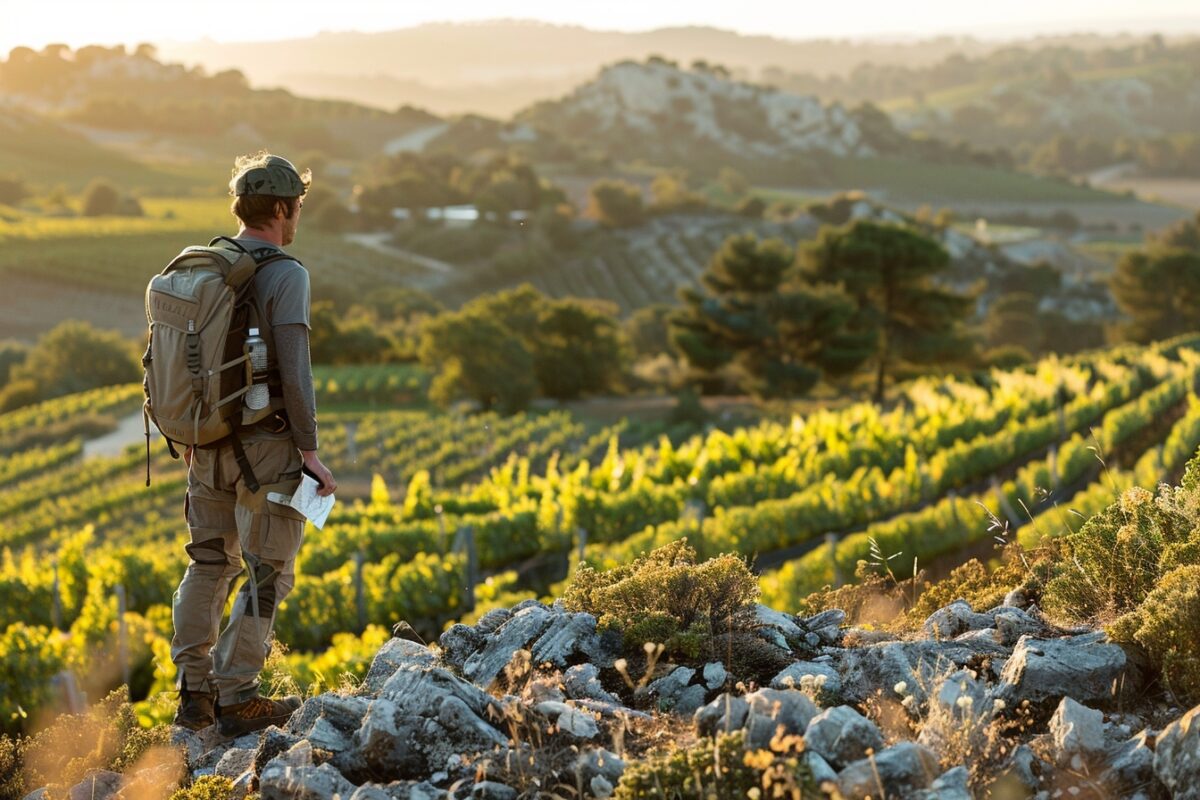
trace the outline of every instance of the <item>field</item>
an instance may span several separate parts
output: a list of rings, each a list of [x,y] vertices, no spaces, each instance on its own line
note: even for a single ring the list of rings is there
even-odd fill
[[[137,337],[144,336],[143,294],[146,281],[186,245],[207,243],[216,235],[237,233],[227,197],[142,199],[144,217],[55,217],[0,207],[0,277],[19,290],[0,295],[0,338],[11,337],[31,340],[63,318],[81,319]],[[374,287],[407,285],[408,277],[422,269],[398,259],[343,240],[339,235],[305,229],[290,251],[309,266],[314,296],[351,300]]]
[[[955,563],[987,546],[997,534],[992,519],[1005,520],[1001,537],[1031,543],[1075,528],[1123,487],[1173,480],[1200,443],[1200,402],[1193,393],[1200,367],[1195,338],[1043,361],[1026,370],[993,373],[982,383],[926,379],[902,386],[887,409],[860,403],[706,434],[622,421],[600,425],[558,410],[507,418],[388,409],[407,400],[419,375],[387,367],[320,370],[318,391],[325,408],[359,408],[322,414],[322,456],[348,488],[323,531],[308,527],[294,592],[281,604],[278,632],[292,649],[285,667],[311,686],[336,684],[339,672],[362,670],[383,626],[406,620],[428,639],[457,618],[472,618],[490,606],[552,591],[580,555],[602,568],[626,564],[643,551],[685,537],[705,556],[734,551],[757,565],[766,601],[786,609],[825,584],[853,579],[855,562],[883,552],[901,576],[918,564]],[[7,453],[0,477],[0,542],[6,550],[0,576],[8,632],[0,640],[0,682],[18,680],[49,702],[43,682],[65,669],[87,667],[121,629],[137,633],[129,664],[145,721],[160,718],[173,671],[165,650],[170,634],[169,599],[184,566],[183,470],[154,443],[151,487],[145,485],[145,449],[135,443],[118,456],[81,458],[82,441],[99,436],[139,408],[139,386],[100,390],[0,416],[0,451]],[[313,672],[323,650],[336,646],[341,662]],[[125,627],[119,626],[114,596],[120,585],[127,601]],[[14,662],[18,638],[27,655]]]

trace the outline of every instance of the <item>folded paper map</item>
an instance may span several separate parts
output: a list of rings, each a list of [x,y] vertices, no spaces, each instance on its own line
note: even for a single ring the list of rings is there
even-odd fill
[[[289,506],[300,512],[318,529],[322,528],[335,502],[335,495],[321,496],[316,493],[319,487],[318,482],[307,475],[303,475],[301,483],[293,495],[289,496],[276,492],[268,492],[267,499],[272,502]]]

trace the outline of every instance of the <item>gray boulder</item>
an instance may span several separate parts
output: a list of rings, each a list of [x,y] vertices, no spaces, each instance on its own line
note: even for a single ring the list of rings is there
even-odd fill
[[[485,613],[477,622],[474,628],[478,633],[486,635],[495,631],[512,617],[515,609],[499,608],[495,608]]]
[[[974,612],[967,601],[959,599],[931,614],[924,622],[924,630],[929,637],[937,639],[952,639],[968,631],[992,627],[993,621],[990,616]]]
[[[760,604],[756,604],[752,610],[755,634],[785,650],[791,650],[793,643],[805,641],[805,631],[798,625],[794,617]]]
[[[710,690],[715,690],[721,688],[729,677],[727,671],[722,663],[718,661],[709,663],[704,666],[702,673],[705,686]]]
[[[95,770],[88,773],[81,782],[71,787],[68,793],[68,800],[107,800],[117,795],[121,788],[123,779],[120,774],[106,770]]]
[[[472,787],[470,797],[474,800],[515,800],[518,794],[515,789],[505,784],[493,781],[481,781]]]
[[[1158,778],[1176,800],[1195,800],[1200,797],[1200,718],[1200,706],[1196,706],[1169,725],[1158,735],[1155,746],[1154,771]]]
[[[1155,753],[1147,744],[1146,732],[1144,731],[1127,740],[1119,743],[1106,754],[1105,762],[1109,765],[1099,780],[1116,796],[1128,796],[1151,785],[1155,779],[1154,765]]]
[[[876,724],[849,706],[839,706],[823,711],[812,719],[805,732],[806,748],[822,756],[834,769],[840,769],[857,760],[864,758],[868,749],[876,752],[882,749],[884,744],[882,733]]]
[[[579,739],[592,739],[599,735],[599,728],[593,716],[589,713],[562,702],[543,702],[535,706],[535,710],[553,720],[561,731]]]
[[[1022,636],[1003,668],[996,694],[1012,708],[1025,700],[1037,705],[1069,696],[1080,702],[1103,707],[1114,704],[1118,696],[1133,696],[1139,692],[1143,683],[1143,672],[1119,645],[1109,642],[1103,631],[1055,639],[1038,639]]]
[[[811,682],[814,689],[820,689],[832,696],[839,696],[842,690],[841,676],[833,666],[827,663],[810,661],[799,661],[790,665],[773,678],[770,684],[772,688],[782,689],[787,688],[800,688]]]
[[[591,662],[570,667],[563,675],[563,686],[567,695],[573,699],[590,699],[613,705],[619,705],[621,701],[604,689],[599,678],[599,669]]]
[[[729,693],[725,693],[695,712],[693,719],[700,733],[706,736],[735,731],[742,728],[749,712],[749,705],[745,699]]]
[[[969,785],[969,772],[965,766],[958,766],[944,773],[933,782],[929,790],[921,795],[921,800],[974,800]]]
[[[259,789],[261,800],[332,800],[349,797],[357,788],[328,763],[317,766],[289,766],[278,760],[272,760],[263,770],[259,780]]]
[[[301,737],[272,725],[260,735],[257,748],[255,754],[253,770],[255,775],[259,776],[268,763],[301,741]]]
[[[1020,608],[1002,607],[993,612],[994,628],[998,631],[1002,645],[1013,646],[1024,636],[1044,637],[1050,632],[1049,627]]]
[[[626,762],[617,755],[603,748],[591,748],[580,753],[575,762],[575,770],[585,785],[590,785],[596,778],[600,778],[606,783],[613,787],[617,786],[626,768]]]
[[[396,781],[388,784],[367,783],[358,787],[348,800],[443,800],[448,797],[446,792],[425,781]]]
[[[991,641],[971,642],[919,640],[908,642],[890,642],[847,649],[838,654],[835,662],[842,679],[842,697],[847,704],[860,705],[880,687],[887,691],[900,682],[905,683],[918,704],[923,707],[927,700],[925,687],[931,686],[939,675],[974,664],[987,659],[997,660],[1007,657],[1009,650]]]
[[[744,723],[746,731],[745,745],[750,748],[763,749],[768,748],[772,739],[778,732],[795,735],[803,734],[811,721],[818,713],[818,709],[808,695],[798,690],[765,688],[744,696],[749,709]]]
[[[469,656],[463,664],[463,674],[477,685],[487,687],[507,666],[516,652],[526,647],[540,636],[549,626],[556,615],[541,604],[527,606],[516,612],[492,634],[482,648]]]
[[[1053,741],[1058,763],[1063,764],[1071,763],[1073,768],[1080,769],[1085,761],[1102,754],[1105,748],[1105,729],[1103,715],[1100,711],[1083,706],[1069,697],[1064,697],[1055,711],[1049,723],[1049,731]]]
[[[534,643],[531,649],[533,662],[539,665],[547,662],[561,668],[566,667],[569,659],[576,655],[595,649],[597,619],[592,615],[585,612],[556,614],[546,630]]]
[[[410,664],[421,666],[433,666],[437,660],[436,656],[425,646],[409,640],[396,637],[387,642],[377,651],[363,683],[372,693],[377,692],[394,672],[402,666]]]
[[[355,695],[346,695],[330,692],[309,699],[294,713],[287,723],[286,730],[296,736],[307,737],[321,720],[333,728],[346,734],[352,734],[360,725],[369,703],[369,698]],[[372,693],[378,692],[386,681],[372,689]],[[393,639],[392,641],[412,643],[401,639]],[[388,673],[388,677],[395,673],[395,669]]]
[[[225,752],[217,763],[214,771],[216,775],[226,777],[232,781],[237,779],[245,773],[252,770],[254,761],[255,751],[251,749],[231,748]]]
[[[657,707],[663,711],[668,711],[674,708],[680,696],[688,686],[697,673],[693,668],[679,666],[664,676],[653,681],[647,687],[647,691],[653,696],[658,698]]]
[[[812,750],[805,750],[800,756],[801,763],[807,767],[816,786],[820,787],[827,783],[836,783],[838,778],[836,770],[820,755]]]
[[[935,753],[922,745],[911,742],[902,742],[879,752],[869,759],[862,759],[851,764],[841,771],[838,780],[839,791],[848,800],[863,800],[867,797],[904,796],[915,791],[928,788],[940,773],[938,759]]]

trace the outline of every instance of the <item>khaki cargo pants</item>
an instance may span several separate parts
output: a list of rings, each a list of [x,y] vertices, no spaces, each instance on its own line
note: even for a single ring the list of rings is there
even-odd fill
[[[254,494],[245,486],[231,446],[194,450],[190,467],[185,507],[191,542],[185,547],[191,561],[173,598],[174,635],[170,652],[178,671],[178,687],[200,692],[217,691],[219,702],[228,707],[258,694],[259,676],[269,649],[277,606],[294,586],[294,563],[303,535],[304,517],[293,509],[266,500],[269,491],[290,495],[300,484],[302,460],[289,434],[279,437],[253,431],[242,438],[246,456],[261,487]],[[238,590],[227,626],[217,635],[234,581],[245,569],[247,576]]]

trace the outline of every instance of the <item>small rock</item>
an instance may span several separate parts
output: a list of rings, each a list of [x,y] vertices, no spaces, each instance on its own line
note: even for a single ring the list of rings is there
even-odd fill
[[[611,797],[614,791],[614,786],[606,779],[602,776],[598,775],[593,777],[589,783],[590,788],[593,796],[601,800]]]
[[[1032,617],[1024,611],[1018,608],[1003,608],[994,614],[994,625],[1000,636],[1001,643],[1007,646],[1014,646],[1024,635],[1035,636],[1045,635],[1048,631],[1047,626]]]
[[[781,728],[784,734],[802,734],[819,711],[807,693],[797,690],[781,690],[764,688],[745,696],[749,709],[744,726],[746,730],[746,745],[750,748],[767,748],[771,740]]]
[[[1147,735],[1145,731],[1118,744],[1107,753],[1106,760],[1108,768],[1101,777],[1101,783],[1112,788],[1117,796],[1121,796],[1152,783],[1154,779],[1154,766],[1155,752],[1147,744]]]
[[[844,610],[834,608],[823,611],[811,616],[800,619],[798,623],[802,628],[810,631],[814,631],[830,627],[837,627],[845,623],[847,616]]]
[[[713,690],[721,688],[727,679],[728,674],[724,666],[721,662],[712,662],[705,665],[702,673],[705,685],[708,689]]]
[[[550,663],[561,668],[566,666],[569,658],[581,651],[587,642],[597,636],[596,629],[597,621],[594,615],[584,612],[558,614],[548,628],[533,644],[531,650],[534,664]]]
[[[275,726],[271,726],[265,730],[260,737],[253,764],[254,774],[259,776],[267,764],[281,754],[287,751],[298,742],[300,738]]]
[[[446,793],[427,781],[395,781],[387,784],[368,783],[358,787],[348,800],[446,800]]]
[[[993,621],[988,615],[974,612],[965,600],[959,599],[933,613],[924,621],[924,629],[927,635],[936,639],[951,639],[971,630],[992,627]]]
[[[827,663],[808,661],[799,661],[787,667],[772,679],[770,686],[777,689],[794,688],[801,688],[809,681],[804,680],[807,675],[814,681],[813,688],[822,690],[826,693],[835,697],[840,695],[842,687],[841,678],[837,670]]]
[[[603,748],[593,748],[580,753],[576,761],[576,770],[586,784],[590,784],[597,777],[603,778],[608,784],[614,787],[618,785],[626,767],[626,762],[617,755]]]
[[[230,748],[221,758],[216,765],[214,774],[234,780],[253,768],[255,751],[250,749]]]
[[[475,630],[482,634],[489,634],[495,631],[512,617],[513,610],[502,608],[496,608],[485,613],[478,621],[475,626]]]
[[[707,693],[705,687],[701,685],[692,685],[687,687],[677,696],[672,712],[680,716],[690,718],[704,703]]]
[[[839,773],[838,788],[847,800],[864,800],[867,796],[879,797],[905,794],[910,791],[928,788],[940,772],[937,755],[931,750],[914,742],[902,742],[875,754],[873,758],[859,760],[849,765]]]
[[[812,719],[805,732],[805,742],[807,747],[821,756],[835,769],[840,769],[855,761],[865,757],[868,749],[876,752],[882,749],[884,742],[882,734],[877,725],[849,706],[839,706],[825,710]]]
[[[965,766],[958,766],[944,773],[934,781],[929,790],[924,796],[924,800],[974,800],[969,787],[969,773]]]
[[[1040,776],[1047,765],[1041,761],[1027,744],[1020,744],[1014,750],[1006,765],[998,772],[996,784],[993,790],[993,794],[1006,792],[1015,796],[1026,796],[1018,792],[1036,792],[1040,784]]]
[[[1103,752],[1105,745],[1104,724],[1103,715],[1100,711],[1085,707],[1069,697],[1064,697],[1057,708],[1049,723],[1049,730],[1053,740],[1059,763],[1066,763],[1072,756],[1079,755],[1086,759],[1094,757]]]
[[[359,727],[367,709],[369,699],[362,696],[346,695],[330,692],[306,700],[289,720],[286,727],[287,731],[301,737],[307,737],[320,720],[324,720],[337,730],[349,735]],[[382,684],[372,690],[373,694],[383,688]]]
[[[745,699],[726,692],[695,712],[693,718],[701,735],[711,736],[717,733],[726,733],[741,729],[749,712],[749,705]]]
[[[591,699],[614,705],[620,705],[620,701],[604,689],[599,678],[599,669],[591,662],[570,667],[563,675],[563,685],[568,696],[574,699]]]
[[[592,715],[561,702],[543,702],[535,706],[535,710],[554,720],[560,730],[580,739],[592,739],[600,733],[597,723]]]
[[[1119,645],[1108,642],[1103,631],[1057,639],[1038,639],[1022,636],[1004,666],[996,694],[1012,708],[1025,699],[1036,705],[1069,696],[1079,702],[1104,706],[1113,704],[1117,698],[1114,689],[1123,696],[1136,694],[1142,688],[1143,674]]]
[[[401,638],[392,638],[378,650],[364,680],[364,685],[372,692],[378,692],[389,677],[400,667],[407,664],[414,664],[420,666],[433,666],[437,660],[436,656],[424,645]]]
[[[508,785],[492,781],[482,781],[473,786],[470,797],[476,800],[515,800],[518,794],[516,790]]]
[[[756,624],[754,631],[760,637],[785,650],[791,650],[791,642],[799,642],[804,640],[805,631],[800,628],[793,617],[760,604],[755,604],[753,611],[753,619]]]
[[[88,773],[82,781],[71,788],[68,793],[68,800],[107,800],[117,795],[120,790],[123,778],[120,774],[106,770],[95,770]]]
[[[1021,588],[1016,588],[1007,593],[1003,601],[1003,606],[1025,609],[1030,605],[1031,600],[1027,592]]]
[[[468,658],[478,651],[486,643],[486,635],[476,628],[457,622],[439,636],[439,645],[442,651],[442,657],[445,662],[461,669]]]
[[[647,688],[650,694],[657,697],[660,710],[668,711],[674,707],[679,697],[694,677],[696,673],[695,669],[679,666],[666,675],[651,682]]]
[[[347,750],[350,746],[350,736],[336,727],[327,718],[323,718],[318,720],[308,735],[308,740],[314,747],[334,753],[338,753]]]
[[[1176,800],[1194,800],[1200,797],[1200,717],[1200,706],[1196,706],[1180,718],[1170,724],[1158,735],[1155,746],[1154,771],[1162,783]]]
[[[540,636],[552,622],[555,615],[544,606],[534,600],[534,604],[519,609],[515,607],[512,617],[493,633],[483,647],[467,658],[462,668],[464,675],[478,686],[487,687],[507,666],[516,652],[526,647]]]
[[[317,766],[288,766],[275,759],[263,769],[259,782],[259,789],[261,800],[334,800],[338,798],[348,798],[357,788],[328,763]]]
[[[48,787],[41,787],[25,795],[21,800],[47,800],[48,791]]]
[[[819,787],[828,782],[836,782],[838,777],[836,771],[823,757],[813,750],[806,750],[801,755],[801,761],[808,769],[815,785]]]

